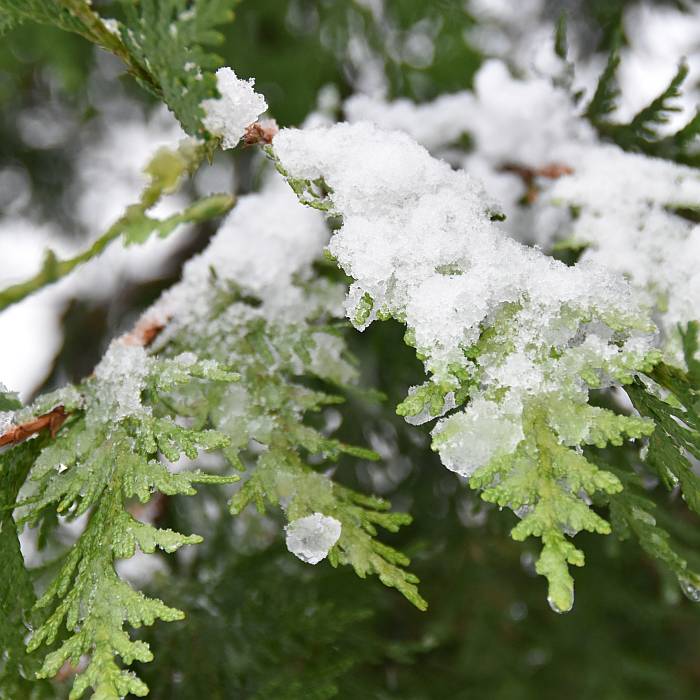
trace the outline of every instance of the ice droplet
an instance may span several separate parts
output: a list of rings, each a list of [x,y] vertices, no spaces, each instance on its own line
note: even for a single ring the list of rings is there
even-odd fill
[[[678,581],[682,591],[687,598],[693,602],[700,603],[700,586],[696,583],[687,578],[679,577]]]
[[[341,535],[341,523],[336,519],[317,512],[309,516],[294,520],[286,526],[286,542],[288,550],[303,561],[315,565],[326,557]]]

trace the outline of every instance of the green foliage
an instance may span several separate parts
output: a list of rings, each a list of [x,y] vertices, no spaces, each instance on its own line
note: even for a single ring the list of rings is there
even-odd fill
[[[0,391],[0,411],[17,410],[16,423],[63,405],[71,416],[54,439],[45,434],[0,453],[0,612],[0,698],[56,697],[63,689],[44,680],[78,665],[72,699],[92,690],[97,699],[150,694],[155,698],[240,697],[280,699],[486,697],[506,700],[527,695],[626,698],[692,698],[696,612],[674,602],[665,578],[611,538],[588,538],[586,532],[637,538],[646,555],[661,562],[692,600],[698,597],[697,541],[683,511],[647,488],[627,440],[649,436],[643,464],[699,512],[700,483],[691,460],[700,458],[699,377],[696,324],[685,335],[687,370],[660,363],[627,389],[642,419],[544,396],[527,407],[525,438],[513,453],[484,466],[469,481],[487,503],[476,506],[431,454],[421,433],[358,398],[356,368],[331,310],[344,291],[329,282],[328,268],[316,279],[295,281],[316,304],[302,321],[267,317],[263,299],[213,271],[208,290],[197,290],[144,359],[139,408],[125,413],[100,371],[74,388],[42,397],[24,411],[13,394]],[[479,58],[464,48],[461,3],[390,2],[388,23],[374,21],[369,10],[340,3],[259,1],[226,36],[239,75],[255,75],[278,115],[295,122],[307,114],[322,83],[344,81],[336,61],[317,59],[346,51],[346,17],[361,17],[369,43],[386,64],[392,93],[422,97],[467,85]],[[170,106],[190,134],[202,135],[200,100],[217,95],[212,70],[220,61],[202,48],[221,41],[214,27],[228,19],[233,1],[127,1],[118,33],[112,33],[86,2],[0,1],[0,32],[27,18],[69,30],[117,54],[144,88]],[[169,234],[179,223],[204,221],[227,212],[233,202],[226,194],[207,197],[162,222],[147,213],[162,195],[175,191],[216,147],[186,142],[178,151],[160,151],[149,165],[150,186],[93,247],[68,261],[50,254],[36,278],[0,294],[0,310],[61,277],[117,239],[128,245]],[[614,53],[587,112],[600,134],[625,148],[696,164],[691,149],[700,127],[700,116],[670,137],[658,136],[686,75],[683,64],[666,90],[624,126],[608,122],[617,98]],[[359,367],[367,380],[398,399],[421,372],[388,323],[360,344]],[[332,567],[302,565],[279,547],[279,520],[290,522],[318,511],[342,522],[341,538],[327,556]],[[548,579],[550,603],[559,612],[571,608],[574,584],[568,567],[589,561],[576,611],[564,619],[540,611],[540,585],[514,572],[531,557],[502,535],[512,522],[488,504],[512,507],[521,521],[510,531],[514,540],[541,539],[542,549],[534,569]],[[422,69],[382,51],[386,27],[406,31],[427,14],[441,19],[433,66]],[[398,405],[399,416],[441,416],[451,391],[459,407],[480,379],[456,369],[457,388],[429,380]],[[185,544],[198,544],[191,567],[176,557],[161,557],[167,570],[140,593],[120,577],[114,563],[138,554],[172,553]],[[237,478],[194,469],[175,472],[165,461],[199,460],[202,449],[215,453],[202,463],[226,469],[224,458],[243,474],[236,490],[188,500],[198,484],[229,484]],[[32,572],[25,569],[13,516],[34,527],[56,562]],[[401,592],[420,611],[427,607],[404,551],[410,553],[432,613],[424,617],[378,585],[360,586],[334,567],[346,565]],[[467,353],[508,352],[503,330],[513,321],[509,308]],[[294,8],[309,9],[327,23],[323,48],[317,34],[294,24]],[[381,429],[400,443],[395,454],[379,453],[357,446]],[[307,204],[323,209],[324,182],[291,182]],[[84,516],[87,523],[74,545],[62,543],[57,525]],[[421,528],[416,535],[409,515],[391,510],[387,499],[364,495],[375,479],[394,502],[413,513]],[[157,525],[140,519],[141,506],[155,496],[168,504]],[[348,398],[339,435],[324,425],[327,410]],[[378,311],[365,294],[352,321],[362,327]],[[556,50],[565,59],[565,25],[560,23]],[[561,439],[562,425],[571,433],[586,425],[579,441]],[[481,527],[466,524],[473,511],[489,520]],[[408,463],[410,475],[403,483],[393,475]],[[188,615],[187,625],[150,625],[179,619]],[[630,368],[616,367],[620,379],[631,381]],[[612,658],[619,664],[613,678],[604,669]],[[579,639],[594,634],[596,643],[581,647]],[[233,520],[221,516],[228,496]],[[388,531],[392,547],[378,538]]]
[[[120,27],[122,40],[130,53],[150,75],[152,81],[140,81],[147,90],[153,81],[158,87],[156,95],[165,101],[188,133],[206,135],[200,124],[203,114],[200,104],[202,100],[216,96],[216,80],[212,71],[221,65],[221,58],[207,52],[203,47],[220,44],[224,37],[214,28],[233,19],[232,7],[238,0],[142,0],[138,2],[124,1],[125,24]]]
[[[16,392],[8,392],[0,389],[0,411],[8,411],[17,409],[21,407],[21,403],[18,398]]]
[[[46,251],[41,269],[34,277],[0,291],[0,310],[18,302],[48,285],[56,282],[73,271],[77,267],[97,256],[111,243],[122,236],[124,245],[144,243],[152,234],[164,238],[174,231],[181,224],[205,221],[223,215],[233,206],[234,200],[230,195],[221,194],[204,197],[188,207],[184,211],[161,220],[155,219],[147,214],[163,197],[176,191],[182,184],[186,177],[197,169],[205,157],[211,154],[210,146],[189,139],[182,141],[177,150],[162,148],[155,154],[144,170],[151,180],[141,195],[139,202],[129,206],[120,218],[86,250],[69,259],[59,260],[51,249]]]
[[[685,500],[691,509],[700,514],[700,479],[689,459],[700,459],[700,364],[697,359],[699,323],[693,322],[682,333],[687,371],[662,363],[656,366],[649,376],[655,384],[648,386],[639,380],[627,390],[635,407],[640,413],[653,419],[657,427],[650,439],[645,462],[658,476],[669,490],[679,486]]]
[[[252,313],[265,314],[257,301],[227,287],[225,281],[213,279],[204,304],[204,314],[196,336],[189,325],[173,337],[170,351],[196,351],[201,359],[234,358],[242,379],[223,393],[210,397],[212,421],[217,430],[230,437],[232,448],[245,448],[251,440],[266,447],[260,456],[244,455],[242,466],[248,472],[244,484],[230,502],[231,513],[238,514],[251,503],[263,514],[266,503],[282,506],[288,522],[318,512],[336,518],[342,526],[340,539],[329,555],[331,564],[349,564],[361,578],[376,573],[384,584],[396,588],[419,609],[425,609],[426,603],[416,590],[417,578],[403,569],[410,563],[406,556],[376,539],[379,527],[392,533],[412,520],[407,514],[388,512],[389,505],[385,500],[366,496],[336,483],[309,465],[303,455],[314,461],[337,461],[343,454],[362,459],[377,460],[376,453],[329,438],[303,421],[304,414],[317,412],[327,405],[337,403],[343,399],[326,391],[311,390],[294,380],[295,375],[304,374],[336,387],[354,380],[356,372],[341,355],[329,363],[319,361],[325,346],[331,349],[340,341],[336,331],[326,325],[323,315],[316,324],[276,324],[265,321],[263,316],[240,325]],[[322,279],[307,285],[307,293],[322,300],[329,292]],[[222,337],[219,328],[235,328],[239,331]]]
[[[0,5],[0,31],[6,30],[21,22],[28,20],[41,23],[52,24],[64,30],[78,33],[92,40],[90,28],[78,17],[71,11],[71,7],[81,3],[87,7],[87,3],[56,0],[1,0]]]
[[[207,52],[204,47],[222,43],[223,36],[214,28],[233,19],[232,7],[238,0],[122,0],[126,24],[117,23],[115,32],[86,0],[3,0],[0,4],[0,32],[23,20],[31,20],[74,32],[120,57],[133,77],[147,90],[167,104],[190,135],[208,136],[200,123],[203,114],[200,106],[201,100],[216,96],[216,80],[212,70],[221,65],[221,58]]]
[[[627,471],[608,465],[609,469],[619,477],[625,488],[609,498],[610,517],[614,533],[620,540],[634,536],[648,556],[660,562],[675,575],[684,593],[696,603],[700,598],[700,574],[692,568],[687,557],[681,550],[679,544],[665,528],[657,522],[658,507],[640,486],[638,479]]]
[[[188,363],[186,367],[174,360],[149,360],[143,387],[136,384],[134,400],[139,401],[142,392],[147,403],[123,417],[108,395],[128,380],[127,376],[102,376],[100,371],[81,385],[79,394],[62,394],[64,406],[72,415],[62,430],[37,456],[29,472],[29,490],[19,504],[24,512],[20,521],[38,525],[54,512],[72,521],[89,511],[87,527],[66,554],[59,569],[34,608],[43,619],[33,632],[27,649],[31,652],[43,645],[60,645],[46,656],[37,676],[50,679],[68,662],[77,667],[83,655],[89,659],[86,667],[77,675],[70,698],[79,698],[91,687],[97,698],[122,698],[128,693],[143,697],[148,690],[141,680],[118,665],[117,656],[127,665],[152,660],[152,654],[144,642],[131,640],[123,626],[152,625],[155,619],[170,621],[181,619],[184,614],[156,599],[151,599],[132,589],[115,571],[115,561],[133,557],[137,550],[151,554],[158,548],[168,553],[202,540],[196,535],[189,536],[141,522],[129,512],[134,498],[146,504],[156,490],[166,494],[193,494],[196,483],[228,483],[235,478],[192,472],[173,473],[158,458],[159,453],[174,461],[184,454],[193,460],[201,449],[216,449],[228,444],[225,436],[211,431],[181,427],[167,411],[162,396],[179,384],[196,381],[198,377],[214,376],[213,380],[232,381],[236,375]],[[4,471],[11,468],[15,453],[21,454],[25,448],[21,446],[2,455]],[[122,371],[138,374],[140,367],[126,367]]]
[[[615,494],[623,488],[617,478],[580,454],[582,445],[621,446],[624,440],[641,438],[655,430],[652,420],[622,415],[587,404],[588,394],[582,395],[572,389],[580,378],[589,389],[601,387],[601,375],[625,384],[632,382],[636,371],[650,371],[659,360],[659,351],[653,350],[641,356],[633,352],[599,358],[590,356],[578,363],[577,378],[559,376],[558,391],[523,397],[522,416],[509,417],[505,411],[500,415],[506,432],[516,423],[522,437],[506,449],[495,448],[496,457],[470,473],[469,486],[482,491],[482,499],[512,509],[522,520],[510,533],[516,541],[539,536],[544,544],[535,570],[548,579],[548,602],[557,613],[571,610],[574,600],[573,580],[568,565],[584,566],[584,554],[567,539],[582,531],[609,535],[611,526],[590,507],[590,500],[596,493]],[[506,360],[517,348],[517,330],[525,301],[505,303],[483,323],[478,341],[461,349],[466,359],[465,364],[450,364],[442,375],[434,374],[425,384],[411,389],[407,398],[397,406],[397,414],[427,421],[476,400],[489,405],[489,411],[496,412],[505,396],[518,390],[489,381],[484,365],[494,374],[493,368]],[[466,448],[477,432],[464,413],[454,412],[438,424],[432,434],[432,448],[455,463],[449,452]],[[334,214],[331,188],[325,182],[323,169],[315,182],[291,176],[280,162],[276,167],[287,180],[301,203]],[[529,362],[536,366],[561,359],[572,347],[547,341],[541,346],[528,338]],[[562,307],[561,323],[579,328],[581,334],[596,312]],[[609,313],[598,319],[614,332],[625,334],[631,327],[648,328],[648,321],[641,319],[624,320]],[[371,314],[375,302],[366,292],[361,298],[353,319],[361,330]],[[381,319],[392,317],[404,324],[405,320],[400,309],[376,315]],[[488,434],[488,417],[480,416],[473,421]],[[415,332],[408,327],[403,341],[415,346]],[[416,356],[423,361],[431,354],[432,348],[424,346]],[[605,89],[599,96],[599,103],[606,104]],[[499,435],[491,436],[494,443],[505,442]],[[268,154],[274,161],[276,153],[268,148]],[[545,372],[556,377],[556,369]],[[436,270],[443,275],[452,270]]]
[[[700,111],[676,132],[664,136],[659,134],[658,128],[668,123],[670,114],[680,109],[672,102],[680,97],[682,86],[688,75],[688,64],[682,59],[675,74],[663,92],[644,107],[627,123],[612,122],[609,118],[615,111],[620,93],[616,80],[616,74],[619,63],[619,41],[615,41],[611,49],[606,66],[600,77],[594,94],[586,109],[585,114],[602,138],[613,142],[625,150],[644,153],[651,156],[668,159],[680,163],[696,167],[700,166],[700,158],[696,146],[700,130]]]
[[[0,555],[3,565],[0,571],[0,644],[3,650],[3,658],[0,664],[0,697],[6,698],[33,697],[41,692],[42,687],[32,682],[36,667],[36,662],[28,657],[25,648],[25,637],[30,628],[31,610],[35,602],[32,583],[25,566],[19,543],[17,530],[12,513],[12,507],[32,465],[46,443],[46,439],[38,439],[24,444],[2,458],[2,470],[0,474]]]
[[[617,100],[620,94],[616,79],[616,73],[620,62],[619,49],[619,34],[609,54],[606,65],[598,80],[594,94],[586,108],[585,115],[595,127],[600,128],[608,116],[615,111]]]
[[[621,444],[624,436],[637,438],[652,431],[653,425],[643,420],[617,415],[608,410],[582,405],[567,405],[560,400],[534,402],[526,412],[523,424],[524,439],[512,454],[497,458],[478,470],[470,479],[471,487],[483,490],[482,497],[486,501],[509,507],[521,517],[521,521],[511,532],[512,538],[521,541],[531,536],[540,538],[544,544],[535,569],[549,581],[549,603],[556,612],[566,612],[572,608],[574,600],[573,580],[567,565],[584,566],[584,554],[567,539],[582,531],[610,534],[610,526],[586,504],[582,494],[592,497],[597,493],[614,494],[622,490],[621,482],[611,473],[600,469],[591,461],[562,442],[557,432],[568,411],[573,411],[572,421],[583,421],[591,426],[581,442],[602,447],[608,443]],[[437,446],[450,436],[438,435]]]
[[[165,585],[179,606],[189,611],[187,625],[179,631],[173,626],[157,626],[149,634],[155,648],[169,648],[168,658],[162,661],[173,669],[192,666],[193,672],[181,677],[146,667],[143,672],[153,675],[151,696],[158,700],[175,697],[183,699],[198,698],[205,687],[211,699],[222,700],[232,696],[258,699],[299,700],[345,697],[345,685],[360,664],[378,657],[377,645],[367,641],[371,631],[371,604],[366,587],[354,585],[353,580],[328,567],[310,567],[290,559],[288,553],[275,546],[238,555],[212,568],[204,557],[199,562],[209,583],[206,605],[199,581],[180,576]],[[223,526],[219,537],[236,540],[234,546],[237,550],[250,544],[253,533],[249,528],[240,541]]]
[[[341,538],[328,556],[332,565],[345,564],[352,566],[359,577],[364,578],[369,574],[377,574],[383,584],[395,588],[417,607],[424,611],[428,606],[417,590],[418,578],[402,569],[410,563],[408,558],[393,548],[374,539],[380,527],[390,532],[396,532],[401,526],[411,523],[410,515],[388,512],[389,504],[382,499],[364,496],[330,481],[306,466],[291,453],[290,446],[283,443],[274,447],[257,461],[255,472],[248,478],[243,488],[231,501],[231,512],[236,515],[251,502],[256,504],[260,512],[265,513],[265,500],[275,503],[286,503],[286,516],[290,521],[317,512],[334,517],[342,523]]]

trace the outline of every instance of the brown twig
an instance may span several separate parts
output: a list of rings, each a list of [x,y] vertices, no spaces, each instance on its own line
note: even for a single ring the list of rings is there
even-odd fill
[[[61,427],[69,416],[63,405],[59,405],[47,413],[24,423],[10,427],[4,434],[0,435],[0,447],[17,444],[32,436],[44,430],[48,429],[52,438],[54,438]]]
[[[267,145],[271,144],[274,137],[279,131],[279,127],[274,119],[255,122],[247,127],[243,137],[243,142],[246,147],[263,144]]]
[[[147,313],[139,319],[132,330],[119,339],[125,345],[147,347],[151,345],[166,326],[167,320],[162,318],[161,316],[155,317]]]
[[[549,179],[556,179],[574,172],[573,168],[561,163],[550,163],[538,168],[534,168],[514,163],[506,163],[499,169],[503,172],[509,172],[518,175],[526,186],[525,201],[529,204],[535,203],[539,197],[540,191],[536,181],[538,177]]]
[[[52,440],[70,415],[62,404],[47,413],[18,425],[11,426],[7,431],[0,436],[0,447],[15,445],[44,430],[49,429]],[[145,313],[137,322],[132,330],[120,338],[120,342],[129,345],[135,345],[146,347],[152,344],[165,327],[168,319],[163,316]]]

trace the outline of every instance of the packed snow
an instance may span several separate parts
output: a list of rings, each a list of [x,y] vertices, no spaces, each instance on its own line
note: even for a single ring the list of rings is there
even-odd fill
[[[205,113],[202,123],[209,132],[222,138],[222,148],[227,149],[235,148],[243,136],[247,127],[256,121],[259,116],[267,110],[267,104],[264,97],[254,91],[254,80],[240,80],[231,68],[223,67],[216,71],[217,83],[217,88],[220,94],[219,98],[205,100],[201,103]]]

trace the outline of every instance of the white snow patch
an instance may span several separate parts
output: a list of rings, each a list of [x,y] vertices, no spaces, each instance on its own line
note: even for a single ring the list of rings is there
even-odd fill
[[[202,122],[205,127],[210,133],[222,137],[222,145],[224,149],[230,149],[235,147],[243,136],[247,127],[256,121],[259,116],[267,110],[267,104],[264,97],[254,91],[254,79],[246,80],[239,79],[231,68],[223,67],[216,71],[217,87],[221,97],[214,99],[207,99],[201,103],[206,115]]]

